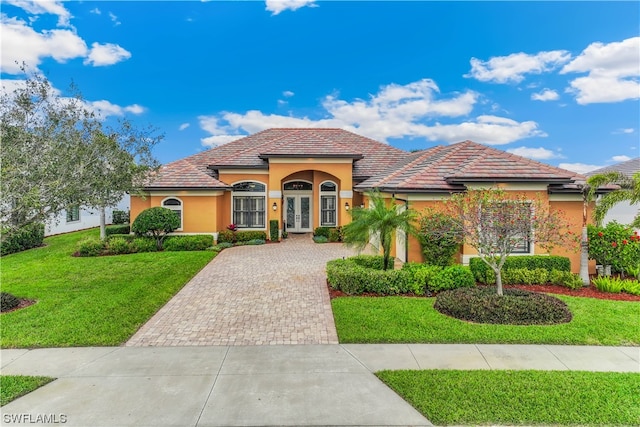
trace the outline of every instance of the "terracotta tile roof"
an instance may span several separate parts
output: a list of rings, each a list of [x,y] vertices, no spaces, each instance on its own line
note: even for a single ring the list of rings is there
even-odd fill
[[[631,178],[635,173],[640,172],[640,157],[639,157],[623,162],[619,163],[598,169],[585,174],[586,176],[590,176],[603,173],[614,172],[619,172]]]
[[[220,181],[214,177],[212,172],[205,167],[193,164],[186,159],[182,159],[177,161],[164,165],[154,174],[150,178],[145,185],[147,189],[170,188],[185,188],[208,189],[226,189],[231,187]]]
[[[459,191],[464,189],[463,183],[492,181],[529,182],[535,181],[553,183],[560,185],[571,184],[584,177],[563,169],[558,168],[470,141],[466,141],[447,146],[438,146],[422,151],[410,154],[387,170],[359,184],[356,188],[361,189],[377,188],[396,191]]]

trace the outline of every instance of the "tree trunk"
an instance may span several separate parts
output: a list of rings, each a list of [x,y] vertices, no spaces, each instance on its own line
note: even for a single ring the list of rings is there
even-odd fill
[[[589,286],[590,282],[588,270],[588,246],[587,227],[583,225],[582,231],[580,247],[581,248],[580,265],[580,277],[582,280],[584,286]]]
[[[103,206],[99,208],[100,222],[100,239],[102,240],[106,239],[106,210],[104,206]]]
[[[501,274],[501,269],[494,269],[495,274],[496,276],[496,280],[497,294],[501,296],[503,295],[503,290]]]

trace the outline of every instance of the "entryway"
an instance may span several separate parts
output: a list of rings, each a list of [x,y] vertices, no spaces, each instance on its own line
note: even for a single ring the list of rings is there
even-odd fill
[[[289,232],[298,233],[311,232],[313,223],[312,212],[312,194],[285,194],[285,220],[288,233]]]

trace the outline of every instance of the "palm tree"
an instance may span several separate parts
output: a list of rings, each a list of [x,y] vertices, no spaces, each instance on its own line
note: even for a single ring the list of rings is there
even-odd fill
[[[606,213],[616,204],[626,201],[632,204],[640,203],[640,172],[636,172],[630,177],[620,172],[615,171],[606,173],[594,175],[588,178],[587,182],[591,188],[592,193],[596,189],[603,186],[612,184],[618,186],[618,188],[604,195],[598,202],[594,213],[594,217],[597,224],[601,225]],[[632,225],[635,227],[640,227],[640,214],[634,218]]]
[[[351,210],[352,222],[343,227],[343,242],[360,250],[364,249],[369,242],[372,235],[379,235],[380,241],[383,251],[383,269],[387,270],[389,266],[392,239],[397,229],[409,234],[416,234],[416,228],[414,224],[417,216],[416,212],[411,209],[404,209],[405,205],[397,205],[394,197],[387,203],[378,190],[374,190],[366,194],[370,198],[371,205],[369,209],[361,208],[355,208]]]

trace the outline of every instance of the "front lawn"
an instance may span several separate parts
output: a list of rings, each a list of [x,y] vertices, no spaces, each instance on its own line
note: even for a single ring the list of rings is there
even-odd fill
[[[45,377],[19,376],[14,376],[0,375],[0,406],[3,406],[12,401],[31,392],[53,380],[53,378]]]
[[[621,373],[566,371],[485,371],[434,370],[412,371],[383,371],[376,373],[380,378],[436,425],[537,425],[582,425],[587,426],[616,425],[637,425],[640,418],[640,375],[636,373]]]
[[[2,348],[65,347],[70,346],[116,346],[123,343],[215,256],[212,251],[143,253],[124,255],[86,258],[72,257],[78,241],[89,236],[98,236],[97,229],[45,238],[46,246],[2,257],[0,276],[3,291],[11,293],[18,297],[36,300],[36,304],[16,311],[2,314],[0,318],[2,330],[0,344]]]
[[[640,329],[637,324],[640,317],[640,303],[562,296],[556,296],[566,302],[573,314],[573,320],[568,323],[554,325],[524,326],[485,324],[476,324],[455,319],[442,314],[432,308],[436,298],[384,297],[347,297],[332,299],[332,307],[340,343],[493,343],[516,344],[551,344],[633,346],[640,345]]]

